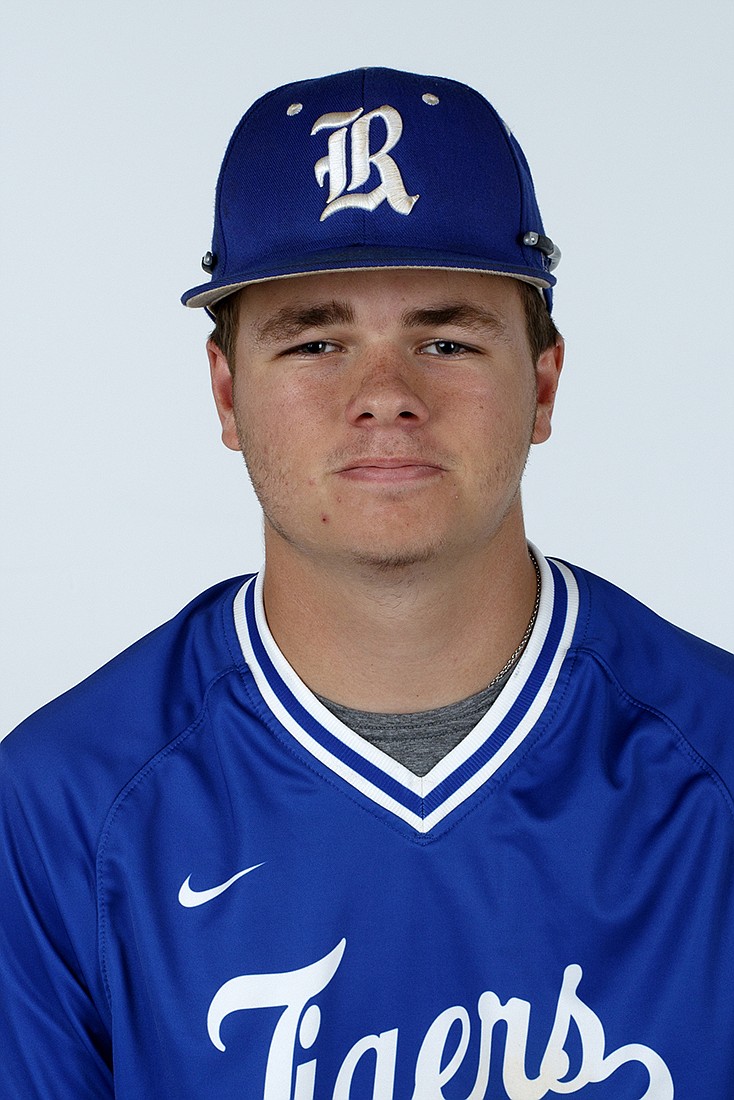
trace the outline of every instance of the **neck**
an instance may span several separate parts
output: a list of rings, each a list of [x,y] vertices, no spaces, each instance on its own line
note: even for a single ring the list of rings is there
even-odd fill
[[[463,699],[487,686],[501,670],[521,642],[532,615],[536,597],[536,575],[520,520],[513,530],[503,532],[481,553],[449,564],[424,562],[389,569],[331,562],[326,566],[294,551],[270,532],[266,532],[265,608],[270,630],[287,660],[312,691],[344,706],[387,713],[404,713],[432,709]]]

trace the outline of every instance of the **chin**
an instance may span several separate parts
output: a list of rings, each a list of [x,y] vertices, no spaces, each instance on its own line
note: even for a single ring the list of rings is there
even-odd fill
[[[431,561],[437,555],[431,550],[425,549],[421,550],[406,550],[389,552],[367,551],[357,553],[354,558],[357,565],[386,573],[404,571],[414,566]]]
[[[424,565],[438,560],[446,554],[446,547],[435,538],[424,542],[418,542],[408,545],[380,545],[376,542],[352,548],[348,552],[353,562],[360,566],[384,572],[400,572],[418,565]]]

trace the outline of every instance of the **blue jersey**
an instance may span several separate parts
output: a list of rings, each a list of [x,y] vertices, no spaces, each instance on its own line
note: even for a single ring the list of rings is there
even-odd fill
[[[49,1100],[153,1097],[160,1100],[530,1100],[573,1094],[584,1100],[721,1100],[734,1094],[734,658],[676,629],[606,582],[540,555],[543,594],[532,638],[506,687],[477,728],[421,779],[351,732],[323,707],[288,665],[266,628],[259,579],[241,578],[214,588],[2,742],[0,898],[0,1077],[2,1096]]]

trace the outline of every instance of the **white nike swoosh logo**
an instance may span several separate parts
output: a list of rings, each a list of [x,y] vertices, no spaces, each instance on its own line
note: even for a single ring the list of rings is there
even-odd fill
[[[190,874],[179,889],[178,900],[181,905],[188,908],[196,907],[206,903],[221,895],[246,874],[264,865],[260,863],[247,868],[238,872],[225,882],[206,890],[200,891],[192,889],[190,885]]]

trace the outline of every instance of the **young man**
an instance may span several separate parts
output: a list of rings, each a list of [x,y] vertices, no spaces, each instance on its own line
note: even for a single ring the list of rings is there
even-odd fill
[[[486,100],[454,81],[369,68],[281,88],[254,104],[232,138],[220,175],[213,247],[203,261],[212,278],[183,297],[217,319],[208,351],[224,443],[242,451],[265,515],[264,573],[223,583],[2,742],[2,1074],[10,1097],[245,1097],[266,1100],[536,1100],[557,1094],[619,1100],[723,1097],[734,1079],[733,739],[734,659],[670,626],[611,585],[527,547],[519,488],[529,446],[548,438],[563,346],[549,316],[557,250],[544,231],[524,154]]]

